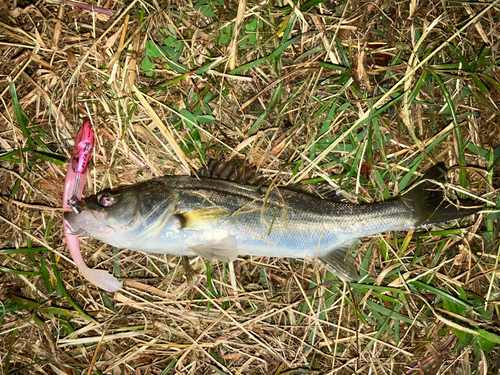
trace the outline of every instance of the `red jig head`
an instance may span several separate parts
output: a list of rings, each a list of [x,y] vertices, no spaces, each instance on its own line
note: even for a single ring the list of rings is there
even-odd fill
[[[73,194],[67,203],[76,213],[80,213],[80,209],[76,206],[79,200],[78,193],[81,181],[81,176],[86,173],[87,166],[90,161],[94,147],[95,142],[94,135],[94,130],[91,121],[87,121],[80,129],[76,137],[75,144],[72,154],[71,161],[71,167],[76,174],[74,183]]]
[[[88,164],[91,158],[94,147],[94,132],[93,127],[91,121],[87,121],[80,129],[76,137],[75,144],[72,155],[72,167],[75,172],[81,174],[85,173]]]

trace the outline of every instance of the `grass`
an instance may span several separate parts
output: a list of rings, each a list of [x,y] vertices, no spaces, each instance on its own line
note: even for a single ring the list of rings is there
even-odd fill
[[[500,86],[496,40],[499,2],[478,3],[354,2],[340,3],[318,0],[302,2],[246,2],[245,7],[219,0],[153,2],[97,3],[96,13],[50,2],[0,9],[0,82],[2,115],[0,119],[0,356],[0,372],[7,374],[416,374],[498,373],[500,284],[497,275],[499,258],[499,203],[500,137],[498,101]],[[194,286],[187,285],[179,257],[115,249],[90,238],[80,240],[87,264],[109,270],[128,281],[121,291],[110,295],[89,284],[67,258],[59,208],[68,157],[77,128],[90,116],[96,125],[97,141],[86,194],[167,174],[185,174],[213,159],[232,156],[255,166],[274,183],[331,181],[359,202],[381,201],[396,196],[437,161],[452,166],[450,190],[462,197],[471,196],[487,204],[488,211],[471,219],[404,233],[385,233],[361,240],[353,254],[361,269],[362,283],[342,283],[313,260],[245,257],[231,265],[190,260],[199,275]],[[103,13],[103,7],[113,11],[113,18]]]

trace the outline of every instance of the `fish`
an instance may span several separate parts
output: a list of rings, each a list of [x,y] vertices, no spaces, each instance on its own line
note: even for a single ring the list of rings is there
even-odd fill
[[[206,170],[198,176],[165,176],[112,190],[104,190],[77,203],[80,212],[64,212],[64,218],[71,234],[92,237],[115,247],[144,252],[188,256],[200,256],[208,260],[233,261],[240,256],[277,257],[320,260],[332,272],[344,281],[360,280],[350,249],[358,239],[389,231],[407,231],[467,217],[480,211],[484,207],[465,200],[452,201],[445,197],[443,185],[447,172],[444,164],[440,163],[431,168],[420,180],[403,193],[388,200],[372,203],[352,203],[337,195],[328,194],[322,195],[302,185],[277,186],[273,183],[256,186],[234,178],[216,178],[207,175]]]

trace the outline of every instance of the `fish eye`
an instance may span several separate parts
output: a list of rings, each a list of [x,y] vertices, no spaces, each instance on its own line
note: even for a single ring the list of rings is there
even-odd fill
[[[116,197],[109,193],[105,192],[98,195],[97,200],[100,205],[104,207],[108,207],[112,205],[116,202]]]

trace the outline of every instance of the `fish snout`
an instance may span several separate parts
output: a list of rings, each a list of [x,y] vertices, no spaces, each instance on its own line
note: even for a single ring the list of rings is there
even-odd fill
[[[72,218],[72,216],[76,214],[73,212],[68,212],[63,212],[63,220],[65,224],[66,233],[73,235],[78,235],[81,230],[81,227],[79,230],[75,230],[72,225],[73,221]]]
[[[65,224],[67,234],[76,235],[87,236],[88,234],[78,223],[81,219],[81,217],[82,213],[76,213],[72,211],[66,211],[68,212],[63,212],[63,220]]]

